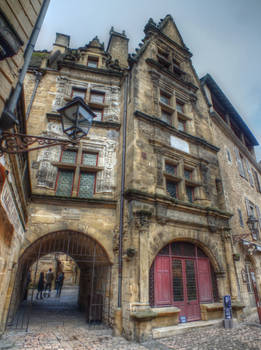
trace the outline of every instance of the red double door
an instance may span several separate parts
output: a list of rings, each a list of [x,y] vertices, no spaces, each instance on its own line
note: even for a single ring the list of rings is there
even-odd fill
[[[158,256],[155,261],[154,270],[154,288],[155,302],[156,306],[163,306],[172,305],[178,307],[180,310],[180,316],[185,316],[188,321],[195,321],[201,319],[200,310],[200,302],[213,302],[213,295],[211,279],[210,266],[208,258],[180,258],[165,256]]]

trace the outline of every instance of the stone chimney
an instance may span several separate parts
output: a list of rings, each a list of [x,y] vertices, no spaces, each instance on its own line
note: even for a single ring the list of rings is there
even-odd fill
[[[107,49],[107,51],[111,56],[113,61],[118,60],[120,67],[124,68],[128,68],[128,43],[129,39],[126,37],[125,30],[121,33],[115,32],[113,26],[110,31],[110,37]]]
[[[67,48],[69,48],[70,40],[70,36],[64,34],[58,33],[56,33],[56,39],[54,45],[53,43],[53,48],[52,52],[54,53],[55,51],[60,50],[61,53],[64,53]]]

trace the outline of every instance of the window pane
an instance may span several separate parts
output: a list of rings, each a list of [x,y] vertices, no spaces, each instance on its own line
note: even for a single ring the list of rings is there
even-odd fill
[[[197,295],[196,284],[195,274],[194,261],[192,260],[186,260],[186,271],[187,289],[187,295],[188,301],[195,300],[197,299]]]
[[[80,180],[79,191],[78,196],[81,198],[88,198],[93,197],[94,191],[95,177],[95,173],[81,173],[80,176]]]
[[[176,104],[176,108],[177,112],[183,113],[183,104],[177,102]]]
[[[85,165],[96,166],[97,164],[97,154],[95,153],[90,153],[84,152],[82,156],[82,164]]]
[[[104,101],[104,93],[95,92],[91,92],[91,96],[90,101],[94,103],[98,103],[102,104]]]
[[[173,259],[172,264],[173,284],[173,301],[183,301],[184,299],[183,287],[182,268],[182,264],[181,260],[179,260]]]
[[[71,196],[73,181],[74,173],[73,171],[61,170],[58,174],[58,179],[57,184],[56,195],[63,196],[67,196],[67,197]]]
[[[184,175],[185,179],[190,180],[192,179],[192,171],[187,169],[184,169]]]
[[[178,122],[178,130],[181,131],[185,131],[186,129],[186,122],[182,120],[179,119]]]
[[[171,125],[171,115],[168,113],[164,111],[161,111],[161,119],[168,124]]]
[[[82,97],[80,98],[85,99],[86,90],[74,89],[72,91],[72,98],[77,97]]]
[[[172,175],[176,175],[176,173],[177,167],[174,165],[173,165],[166,163],[165,165],[165,169],[167,173]]]
[[[96,118],[94,118],[94,121],[102,121],[103,114],[103,110],[97,110],[93,109],[92,111],[96,114]]]
[[[89,57],[88,60],[87,65],[88,67],[97,68],[98,66],[98,58],[94,57]]]
[[[167,96],[163,94],[160,95],[160,100],[161,102],[169,105],[170,103],[170,97]]]
[[[170,181],[166,181],[166,185],[167,191],[170,195],[171,197],[176,198],[177,198],[177,184],[174,182]]]
[[[193,199],[194,195],[194,188],[190,186],[186,186],[186,189],[187,197],[190,203],[191,202],[192,204],[194,197]]]
[[[61,162],[66,163],[75,164],[77,153],[78,152],[72,151],[67,151],[69,150],[62,152]]]

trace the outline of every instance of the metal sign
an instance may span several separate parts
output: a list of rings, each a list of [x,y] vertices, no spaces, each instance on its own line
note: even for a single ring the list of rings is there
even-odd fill
[[[225,319],[232,319],[232,312],[231,297],[230,295],[226,295],[225,297],[224,295],[223,301],[224,307],[224,311]]]

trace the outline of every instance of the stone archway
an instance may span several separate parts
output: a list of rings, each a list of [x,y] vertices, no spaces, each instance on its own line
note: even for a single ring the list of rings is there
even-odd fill
[[[33,264],[37,267],[37,261],[42,257],[48,254],[57,252],[66,254],[72,258],[78,266],[80,270],[80,275],[78,304],[81,310],[85,312],[87,322],[98,321],[111,324],[111,312],[110,308],[111,302],[110,288],[111,274],[111,264],[107,253],[103,247],[95,240],[89,236],[80,232],[68,230],[60,231],[49,233],[38,239],[25,249],[19,259],[15,282],[10,303],[9,310],[8,323],[12,322],[16,312],[24,297],[24,294],[27,287],[28,278],[28,271]],[[36,284],[34,277],[37,271],[31,271],[31,279],[34,285]],[[31,301],[33,304],[33,296]]]

